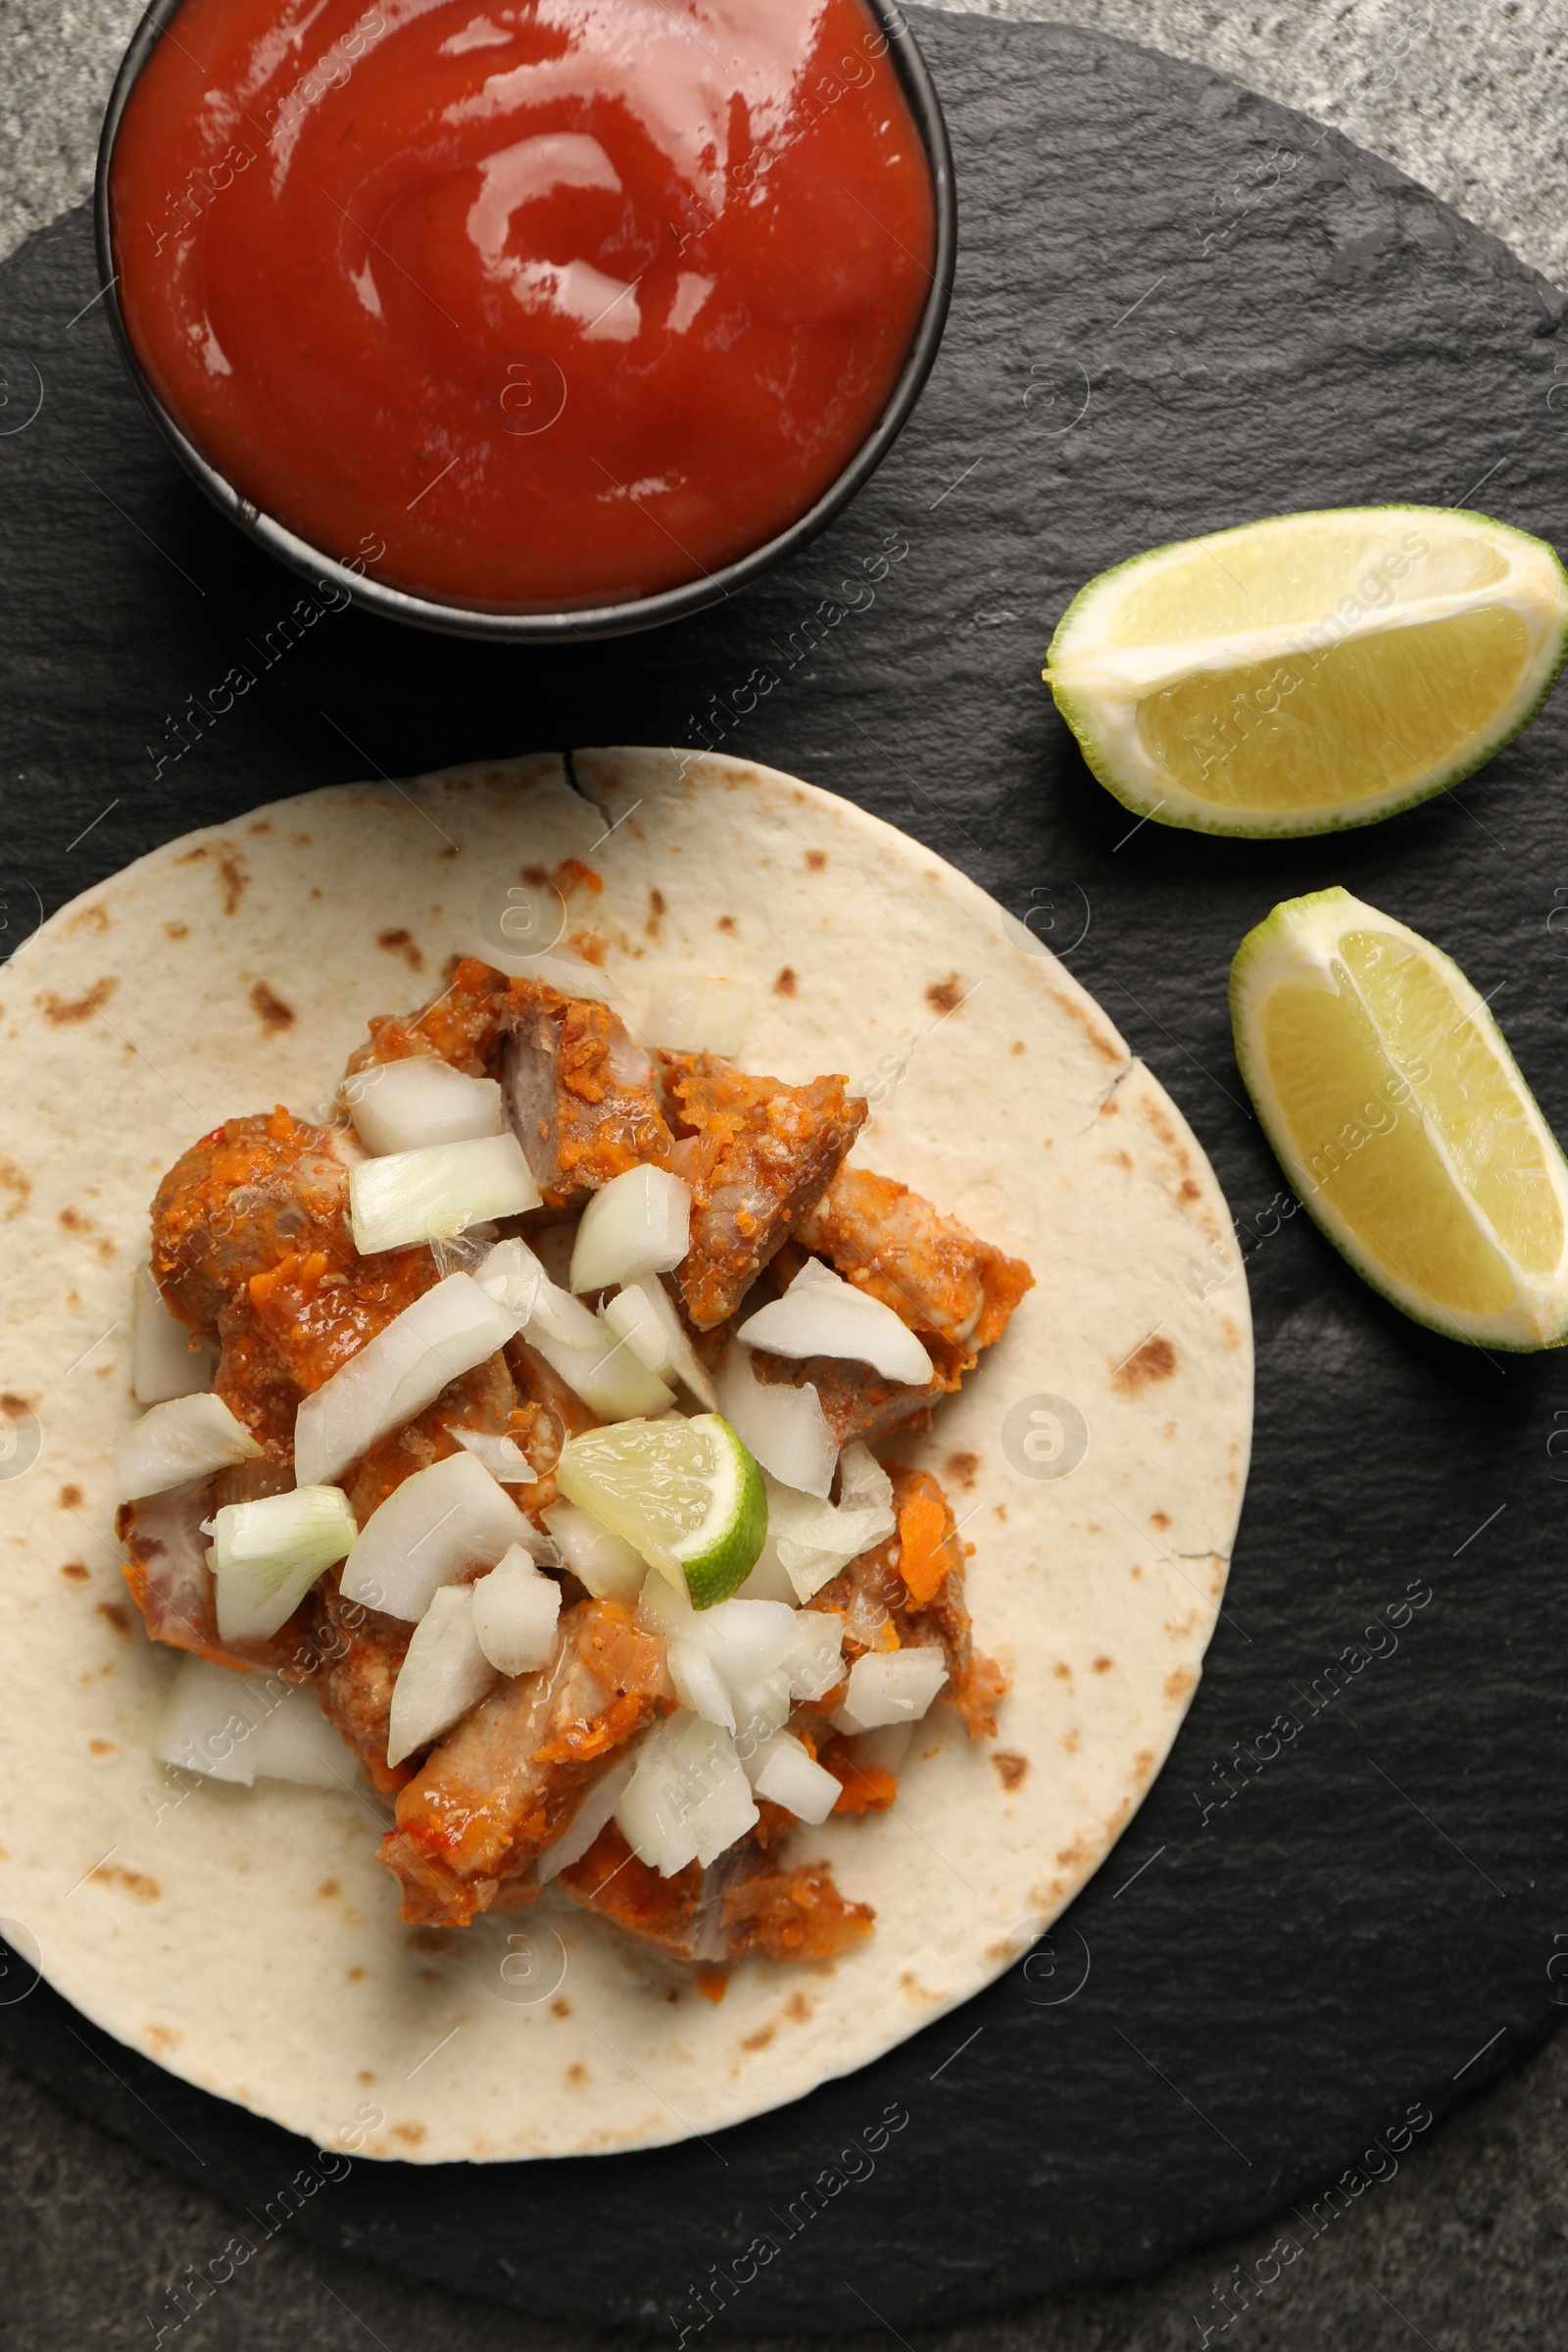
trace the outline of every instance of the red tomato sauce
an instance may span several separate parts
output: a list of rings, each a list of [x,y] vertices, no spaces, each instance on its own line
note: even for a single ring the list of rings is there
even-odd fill
[[[936,221],[929,166],[881,32],[863,0],[185,0],[134,83],[114,147],[109,183],[121,304],[135,351],[164,405],[209,461],[259,509],[340,562],[382,540],[375,576],[441,602],[524,610],[618,602],[697,578],[763,543],[808,508],[852,460],[889,399],[930,292]]]

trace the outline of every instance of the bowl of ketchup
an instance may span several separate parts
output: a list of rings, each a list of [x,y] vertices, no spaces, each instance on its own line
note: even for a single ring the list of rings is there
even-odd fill
[[[611,636],[671,620],[730,596],[821,531],[881,463],[917,401],[946,323],[956,241],[952,162],[938,99],[896,0],[154,0],[124,58],[104,124],[96,186],[97,256],[111,322],[138,393],[179,459],[217,506],[278,558],[383,614],[451,633],[533,642]]]

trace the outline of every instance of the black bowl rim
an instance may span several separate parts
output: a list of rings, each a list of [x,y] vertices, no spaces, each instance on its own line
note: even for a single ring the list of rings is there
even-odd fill
[[[806,547],[844,510],[884,461],[913,411],[940,349],[951,303],[957,246],[956,195],[951,146],[939,96],[899,0],[864,0],[884,34],[924,148],[932,179],[937,239],[931,287],[914,337],[882,414],[851,463],[809,509],[771,539],[713,572],[648,596],[601,606],[526,612],[468,608],[416,595],[369,578],[322,553],[244,498],[188,438],[149,382],[131,342],[118,295],[109,201],[110,167],[115,141],[131,86],[183,0],[151,0],[128,44],[110,96],[97,154],[93,205],[98,275],[109,322],[130,379],[150,416],[184,467],[214,505],[244,532],[294,571],[382,616],[447,635],[511,643],[555,644],[609,638],[664,625],[727,600]]]

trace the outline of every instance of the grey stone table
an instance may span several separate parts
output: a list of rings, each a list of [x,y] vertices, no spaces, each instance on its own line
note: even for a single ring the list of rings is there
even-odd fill
[[[1568,2305],[1568,2043],[1558,2036],[1499,2088],[1473,2104],[1312,2242],[1306,2255],[1260,2292],[1254,2277],[1276,2234],[1271,2228],[1203,2251],[1152,2280],[1059,2298],[1022,2315],[952,2331],[942,2352],[1149,2352],[1230,2339],[1253,2352],[1300,2352],[1327,2345],[1368,2352],[1425,2342],[1431,2352],[1551,2346],[1562,2339]],[[184,2270],[221,2253],[233,2224],[224,2210],[58,2106],[24,2078],[1,2068],[0,2342],[25,2352],[91,2352],[156,2341],[155,2312],[182,2352],[382,2346],[384,2352],[514,2346],[523,2336],[516,2317],[328,2257],[282,2232],[174,2333],[167,2291]],[[1333,123],[1426,183],[1562,285],[1568,285],[1568,143],[1561,11],[1541,0],[1499,0],[1486,13],[1446,0],[1318,0],[1311,9],[1231,0],[1081,0],[1059,11],[997,0],[992,14],[1057,14],[1198,60]],[[0,255],[86,193],[101,104],[141,0],[0,0]],[[567,2339],[538,2327],[540,2347]]]

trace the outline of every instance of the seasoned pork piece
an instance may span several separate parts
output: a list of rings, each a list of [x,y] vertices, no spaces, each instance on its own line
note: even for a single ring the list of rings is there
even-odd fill
[[[476,958],[465,957],[457,963],[448,986],[430,1004],[409,1016],[374,1016],[369,1023],[370,1039],[351,1056],[346,1074],[351,1078],[366,1067],[419,1055],[439,1057],[470,1076],[494,1075],[491,1064],[508,1019],[508,983],[504,975]]]
[[[710,1054],[665,1054],[661,1055],[679,1139],[670,1164],[693,1186],[691,1248],[675,1273],[690,1319],[699,1331],[711,1330],[735,1310],[748,1288],[816,1202],[852,1145],[868,1111],[863,1100],[849,1096],[843,1076],[820,1076],[803,1088],[746,1073]]]
[[[861,1360],[837,1357],[785,1358],[764,1350],[754,1350],[752,1361],[757,1378],[765,1383],[816,1387],[821,1407],[840,1448],[857,1438],[873,1446],[896,1431],[923,1422],[933,1405],[958,1386],[967,1359],[929,1337],[925,1343],[937,1370],[933,1381],[918,1387],[896,1384]]]
[[[780,1962],[831,1959],[872,1932],[874,1914],[869,1906],[847,1901],[839,1892],[826,1866],[808,1865],[789,1871],[771,1866],[755,1844],[727,1853],[706,1871],[695,1862],[666,1880],[633,1854],[617,1827],[611,1821],[582,1858],[561,1872],[558,1882],[583,1907],[609,1919],[625,1932],[681,1961],[731,1962],[756,1949]]]
[[[385,1438],[361,1459],[344,1483],[357,1522],[361,1527],[404,1480],[460,1450],[462,1442],[450,1433],[459,1427],[490,1436],[512,1438],[528,1457],[536,1416],[522,1405],[505,1356],[499,1353],[454,1379],[418,1416]],[[504,1482],[518,1506],[527,1509],[531,1487]]]
[[[1035,1283],[1030,1267],[976,1237],[956,1219],[944,1216],[906,1186],[861,1167],[840,1167],[822,1198],[800,1222],[795,1238],[806,1250],[826,1258],[844,1279],[889,1305],[917,1333],[947,1341],[967,1354],[966,1370],[999,1338],[1021,1298]]]
[[[640,1632],[630,1612],[612,1601],[590,1599],[564,1611],[556,1656],[550,1668],[504,1683],[469,1713],[435,1750],[398,1798],[396,1824],[377,1855],[402,1883],[402,1917],[407,1923],[463,1926],[491,1906],[505,1882],[519,1878],[567,1826],[585,1789],[628,1740],[674,1702],[660,1639]]]
[[[835,1611],[845,1619],[845,1655],[850,1661],[869,1650],[940,1645],[947,1659],[950,1677],[940,1692],[964,1714],[972,1738],[996,1736],[995,1706],[1010,1685],[999,1666],[973,1646],[970,1620],[964,1596],[964,1558],[971,1548],[960,1542],[951,1507],[941,1486],[929,1473],[897,1467],[891,1471],[898,1524],[893,1535],[850,1563],[812,1598],[812,1608]]]
[[[204,1479],[121,1506],[115,1528],[126,1554],[122,1571],[152,1639],[241,1671],[282,1672],[288,1680],[303,1679],[293,1663],[307,1629],[308,1602],[270,1640],[224,1642],[218,1632],[214,1577],[206,1561],[211,1539],[201,1531],[221,1500],[219,1481]],[[246,1469],[261,1470],[265,1464],[246,1464]]]
[[[192,1327],[212,1335],[225,1301],[243,1283],[300,1252],[321,1250],[341,1264],[353,1264],[355,1253],[347,1223],[349,1166],[361,1156],[357,1146],[333,1129],[299,1124],[281,1105],[269,1114],[229,1120],[187,1151],[163,1179],[152,1206],[152,1271],[172,1308]]]
[[[416,1768],[413,1759],[389,1768],[387,1750],[392,1691],[415,1630],[413,1625],[359,1603],[344,1601],[340,1592],[341,1567],[333,1569],[314,1588],[307,1604],[310,1614],[306,1638],[316,1661],[316,1690],[327,1719],[357,1754],[379,1790],[388,1795],[405,1784]]]
[[[508,999],[511,1031],[502,1052],[501,1074],[508,1116],[547,1203],[578,1202],[613,1177],[644,1161],[667,1166],[672,1139],[656,1095],[654,1064],[606,1004],[571,998],[538,981],[514,981]]]
[[[933,1381],[918,1387],[895,1384],[864,1362],[844,1358],[787,1359],[760,1349],[753,1357],[755,1373],[764,1382],[814,1386],[840,1447],[858,1438],[873,1445],[900,1429],[923,1424],[932,1406],[958,1388],[984,1348],[1001,1336],[1015,1306],[1034,1282],[1029,1266],[987,1245],[903,1185],[863,1169],[841,1166],[820,1200],[802,1218],[782,1258],[786,1282],[811,1252],[829,1259],[842,1277],[888,1305],[917,1332],[934,1363]]]

